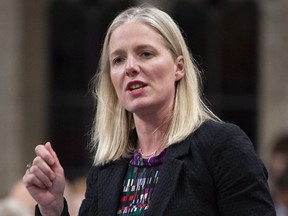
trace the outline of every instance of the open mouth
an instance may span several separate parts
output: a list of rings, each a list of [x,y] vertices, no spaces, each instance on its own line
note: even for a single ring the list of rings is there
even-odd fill
[[[134,84],[130,86],[129,90],[132,91],[140,89],[144,87],[145,87],[145,85],[137,83],[138,84]]]
[[[129,91],[132,95],[132,93],[134,94],[142,92],[147,85],[146,83],[138,80],[134,80],[136,81],[130,81],[127,85],[126,90]]]

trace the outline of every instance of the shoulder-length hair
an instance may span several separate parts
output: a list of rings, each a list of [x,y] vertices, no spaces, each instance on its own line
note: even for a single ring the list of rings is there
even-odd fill
[[[108,48],[111,35],[115,29],[127,22],[140,22],[152,28],[161,35],[166,47],[168,48],[175,59],[182,54],[184,61],[184,65],[185,75],[176,85],[175,99],[170,124],[165,136],[167,146],[180,142],[199,127],[202,123],[208,119],[219,120],[201,100],[201,93],[199,72],[194,63],[184,39],[178,26],[168,14],[161,10],[154,7],[146,6],[142,7],[133,7],[126,10],[119,14],[113,21],[107,31],[99,64],[98,72],[95,77],[94,88],[97,101],[97,106],[95,118],[93,123],[92,138],[92,148],[95,152],[94,165],[104,164],[118,159],[122,157],[128,157],[135,148],[129,139],[129,135],[134,127],[133,115],[120,105],[110,78],[109,52]]]

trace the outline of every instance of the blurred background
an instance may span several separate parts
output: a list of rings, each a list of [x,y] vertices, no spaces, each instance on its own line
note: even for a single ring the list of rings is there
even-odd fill
[[[212,110],[224,120],[237,124],[246,132],[253,142],[257,152],[266,165],[273,179],[272,164],[275,158],[271,156],[275,144],[288,133],[288,53],[288,0],[163,0],[159,1],[91,0],[0,0],[0,174],[0,199],[9,196],[17,181],[21,179],[26,169],[26,165],[34,158],[34,149],[37,144],[51,141],[66,172],[67,182],[73,183],[85,176],[92,162],[92,157],[87,147],[94,111],[94,102],[88,85],[96,70],[103,37],[108,24],[118,12],[130,6],[146,3],[156,5],[170,14],[182,28],[187,42],[196,61],[203,74],[203,88],[208,103]],[[284,165],[282,171],[287,168],[288,160],[285,155],[283,162],[276,162]],[[288,141],[283,145],[288,146]]]

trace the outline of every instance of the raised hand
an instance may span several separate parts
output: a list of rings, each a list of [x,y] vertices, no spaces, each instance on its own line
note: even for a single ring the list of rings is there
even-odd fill
[[[52,148],[50,142],[48,142],[44,145],[40,145],[36,146],[35,150],[36,156],[33,161],[32,166],[28,169],[23,177],[23,182],[29,192],[38,204],[42,215],[60,215],[63,209],[64,203],[64,196],[65,182],[64,171],[60,163],[56,154]]]

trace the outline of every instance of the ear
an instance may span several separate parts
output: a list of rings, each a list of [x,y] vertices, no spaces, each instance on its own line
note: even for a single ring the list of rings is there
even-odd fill
[[[184,66],[184,59],[182,55],[180,56],[178,56],[175,63],[176,63],[175,79],[175,81],[179,81],[180,80],[184,77],[185,73]]]

